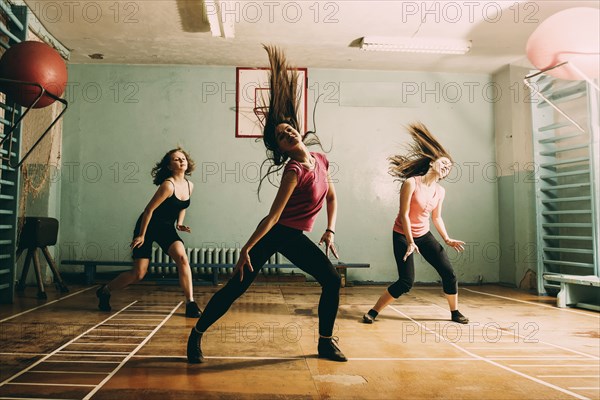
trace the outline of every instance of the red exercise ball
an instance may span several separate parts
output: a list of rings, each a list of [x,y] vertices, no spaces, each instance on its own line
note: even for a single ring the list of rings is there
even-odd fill
[[[45,43],[34,41],[25,41],[9,47],[0,60],[0,78],[40,84],[46,91],[58,97],[63,95],[67,82],[67,70],[65,62],[57,51]],[[40,94],[40,88],[28,85],[7,84],[0,81],[2,91],[6,92],[14,101],[23,106],[29,107]],[[42,108],[52,104],[55,100],[45,94],[33,108]]]

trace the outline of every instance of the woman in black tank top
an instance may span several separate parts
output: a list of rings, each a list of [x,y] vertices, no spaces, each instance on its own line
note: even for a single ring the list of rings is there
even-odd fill
[[[189,263],[182,240],[175,230],[191,233],[189,226],[183,225],[185,210],[189,207],[193,184],[184,177],[191,174],[195,165],[183,149],[178,148],[167,152],[160,162],[152,169],[153,183],[159,187],[142,214],[138,218],[134,231],[131,245],[134,264],[133,270],[122,273],[116,278],[99,289],[96,294],[99,299],[99,309],[103,311],[111,311],[110,301],[111,292],[142,280],[147,272],[152,252],[152,245],[155,241],[176,263],[179,275],[179,281],[186,298],[186,317],[197,318],[202,314],[194,301],[191,269]]]

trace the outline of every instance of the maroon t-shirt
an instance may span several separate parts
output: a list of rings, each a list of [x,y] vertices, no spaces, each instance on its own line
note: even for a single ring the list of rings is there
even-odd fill
[[[310,170],[304,167],[295,160],[290,160],[284,168],[284,174],[291,170],[296,173],[298,182],[283,211],[278,222],[283,225],[304,231],[311,231],[318,213],[322,207],[327,195],[329,184],[327,175],[329,163],[324,154],[310,152],[316,161],[314,168]]]

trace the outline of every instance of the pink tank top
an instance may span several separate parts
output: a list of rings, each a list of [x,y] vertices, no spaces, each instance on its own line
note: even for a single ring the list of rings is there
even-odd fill
[[[327,195],[329,186],[328,177],[328,168],[329,164],[327,159],[324,154],[310,152],[316,161],[313,170],[308,170],[299,163],[291,159],[286,165],[284,171],[284,175],[289,169],[296,173],[298,182],[283,211],[278,222],[282,225],[301,230],[311,232],[318,213],[322,207]]]
[[[415,188],[410,201],[409,217],[411,225],[411,232],[414,238],[425,235],[430,229],[429,220],[431,213],[445,197],[445,189],[437,183],[435,183],[433,192],[428,193],[423,190],[422,176],[415,176]],[[400,211],[394,223],[394,231],[404,235]]]

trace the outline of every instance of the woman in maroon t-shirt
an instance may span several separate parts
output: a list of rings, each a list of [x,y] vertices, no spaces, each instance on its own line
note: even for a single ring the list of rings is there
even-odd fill
[[[297,74],[288,67],[282,53],[273,47],[265,47],[271,63],[270,86],[270,107],[266,117],[263,137],[268,157],[272,164],[267,175],[284,168],[280,186],[268,216],[263,219],[242,249],[233,276],[225,286],[214,294],[188,338],[187,357],[189,363],[200,363],[204,361],[200,344],[203,333],[214,323],[225,314],[234,301],[243,294],[254,280],[262,267],[273,254],[279,252],[298,267],[314,277],[323,286],[318,308],[319,322],[319,334],[318,353],[320,357],[336,361],[348,361],[336,344],[337,340],[332,335],[338,308],[341,279],[328,257],[329,250],[337,257],[333,241],[337,208],[335,191],[328,175],[328,161],[323,154],[309,152],[307,145],[311,143],[307,138],[314,133],[302,135],[298,132],[297,101],[296,91]],[[327,227],[319,243],[325,243],[326,254],[302,232],[311,231],[317,215],[325,202],[327,203]],[[319,142],[313,138],[312,143]]]

